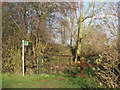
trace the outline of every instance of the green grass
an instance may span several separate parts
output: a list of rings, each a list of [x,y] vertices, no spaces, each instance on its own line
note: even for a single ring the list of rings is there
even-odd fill
[[[31,76],[27,75],[23,76],[19,75],[7,74],[3,74],[2,77],[2,87],[5,88],[83,88],[94,87],[98,86],[97,82],[93,79],[89,78],[77,77],[79,78],[68,77],[57,75],[49,75],[45,74],[39,75],[33,75]]]

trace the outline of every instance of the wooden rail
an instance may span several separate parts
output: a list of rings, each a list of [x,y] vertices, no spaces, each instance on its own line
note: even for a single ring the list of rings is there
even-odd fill
[[[60,54],[62,55],[50,54],[43,54],[40,56],[56,56],[69,57],[74,57],[74,55],[70,54],[71,55],[62,54],[64,55]],[[81,54],[76,56],[85,57],[98,56],[94,54],[87,55],[89,54]]]

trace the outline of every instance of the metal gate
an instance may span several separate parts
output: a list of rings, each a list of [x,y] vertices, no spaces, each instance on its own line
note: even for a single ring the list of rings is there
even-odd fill
[[[84,60],[81,60],[77,62],[73,62],[73,57],[75,56],[69,55],[44,55],[40,56],[38,64],[38,73],[41,73],[54,74],[69,76],[82,77],[93,77],[93,76],[90,72],[90,71],[95,72],[90,68],[94,67],[97,67],[97,65],[92,65],[88,63],[84,62],[82,61]],[[85,72],[86,70],[87,74]]]

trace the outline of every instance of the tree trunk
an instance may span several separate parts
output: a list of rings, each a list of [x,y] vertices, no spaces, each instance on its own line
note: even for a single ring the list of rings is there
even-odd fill
[[[75,61],[77,61],[78,57],[78,55],[82,54],[81,53],[82,45],[81,46],[82,34],[82,9],[81,7],[80,14],[80,18],[78,22],[79,22],[78,25],[78,32],[76,44],[76,57]]]

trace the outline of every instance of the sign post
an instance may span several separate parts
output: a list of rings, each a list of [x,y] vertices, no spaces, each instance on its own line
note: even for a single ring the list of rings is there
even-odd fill
[[[24,77],[24,71],[25,73],[24,68],[25,65],[24,64],[24,45],[28,45],[30,43],[27,41],[22,40],[22,72]]]
[[[24,75],[24,40],[22,40],[22,67],[23,77]]]

